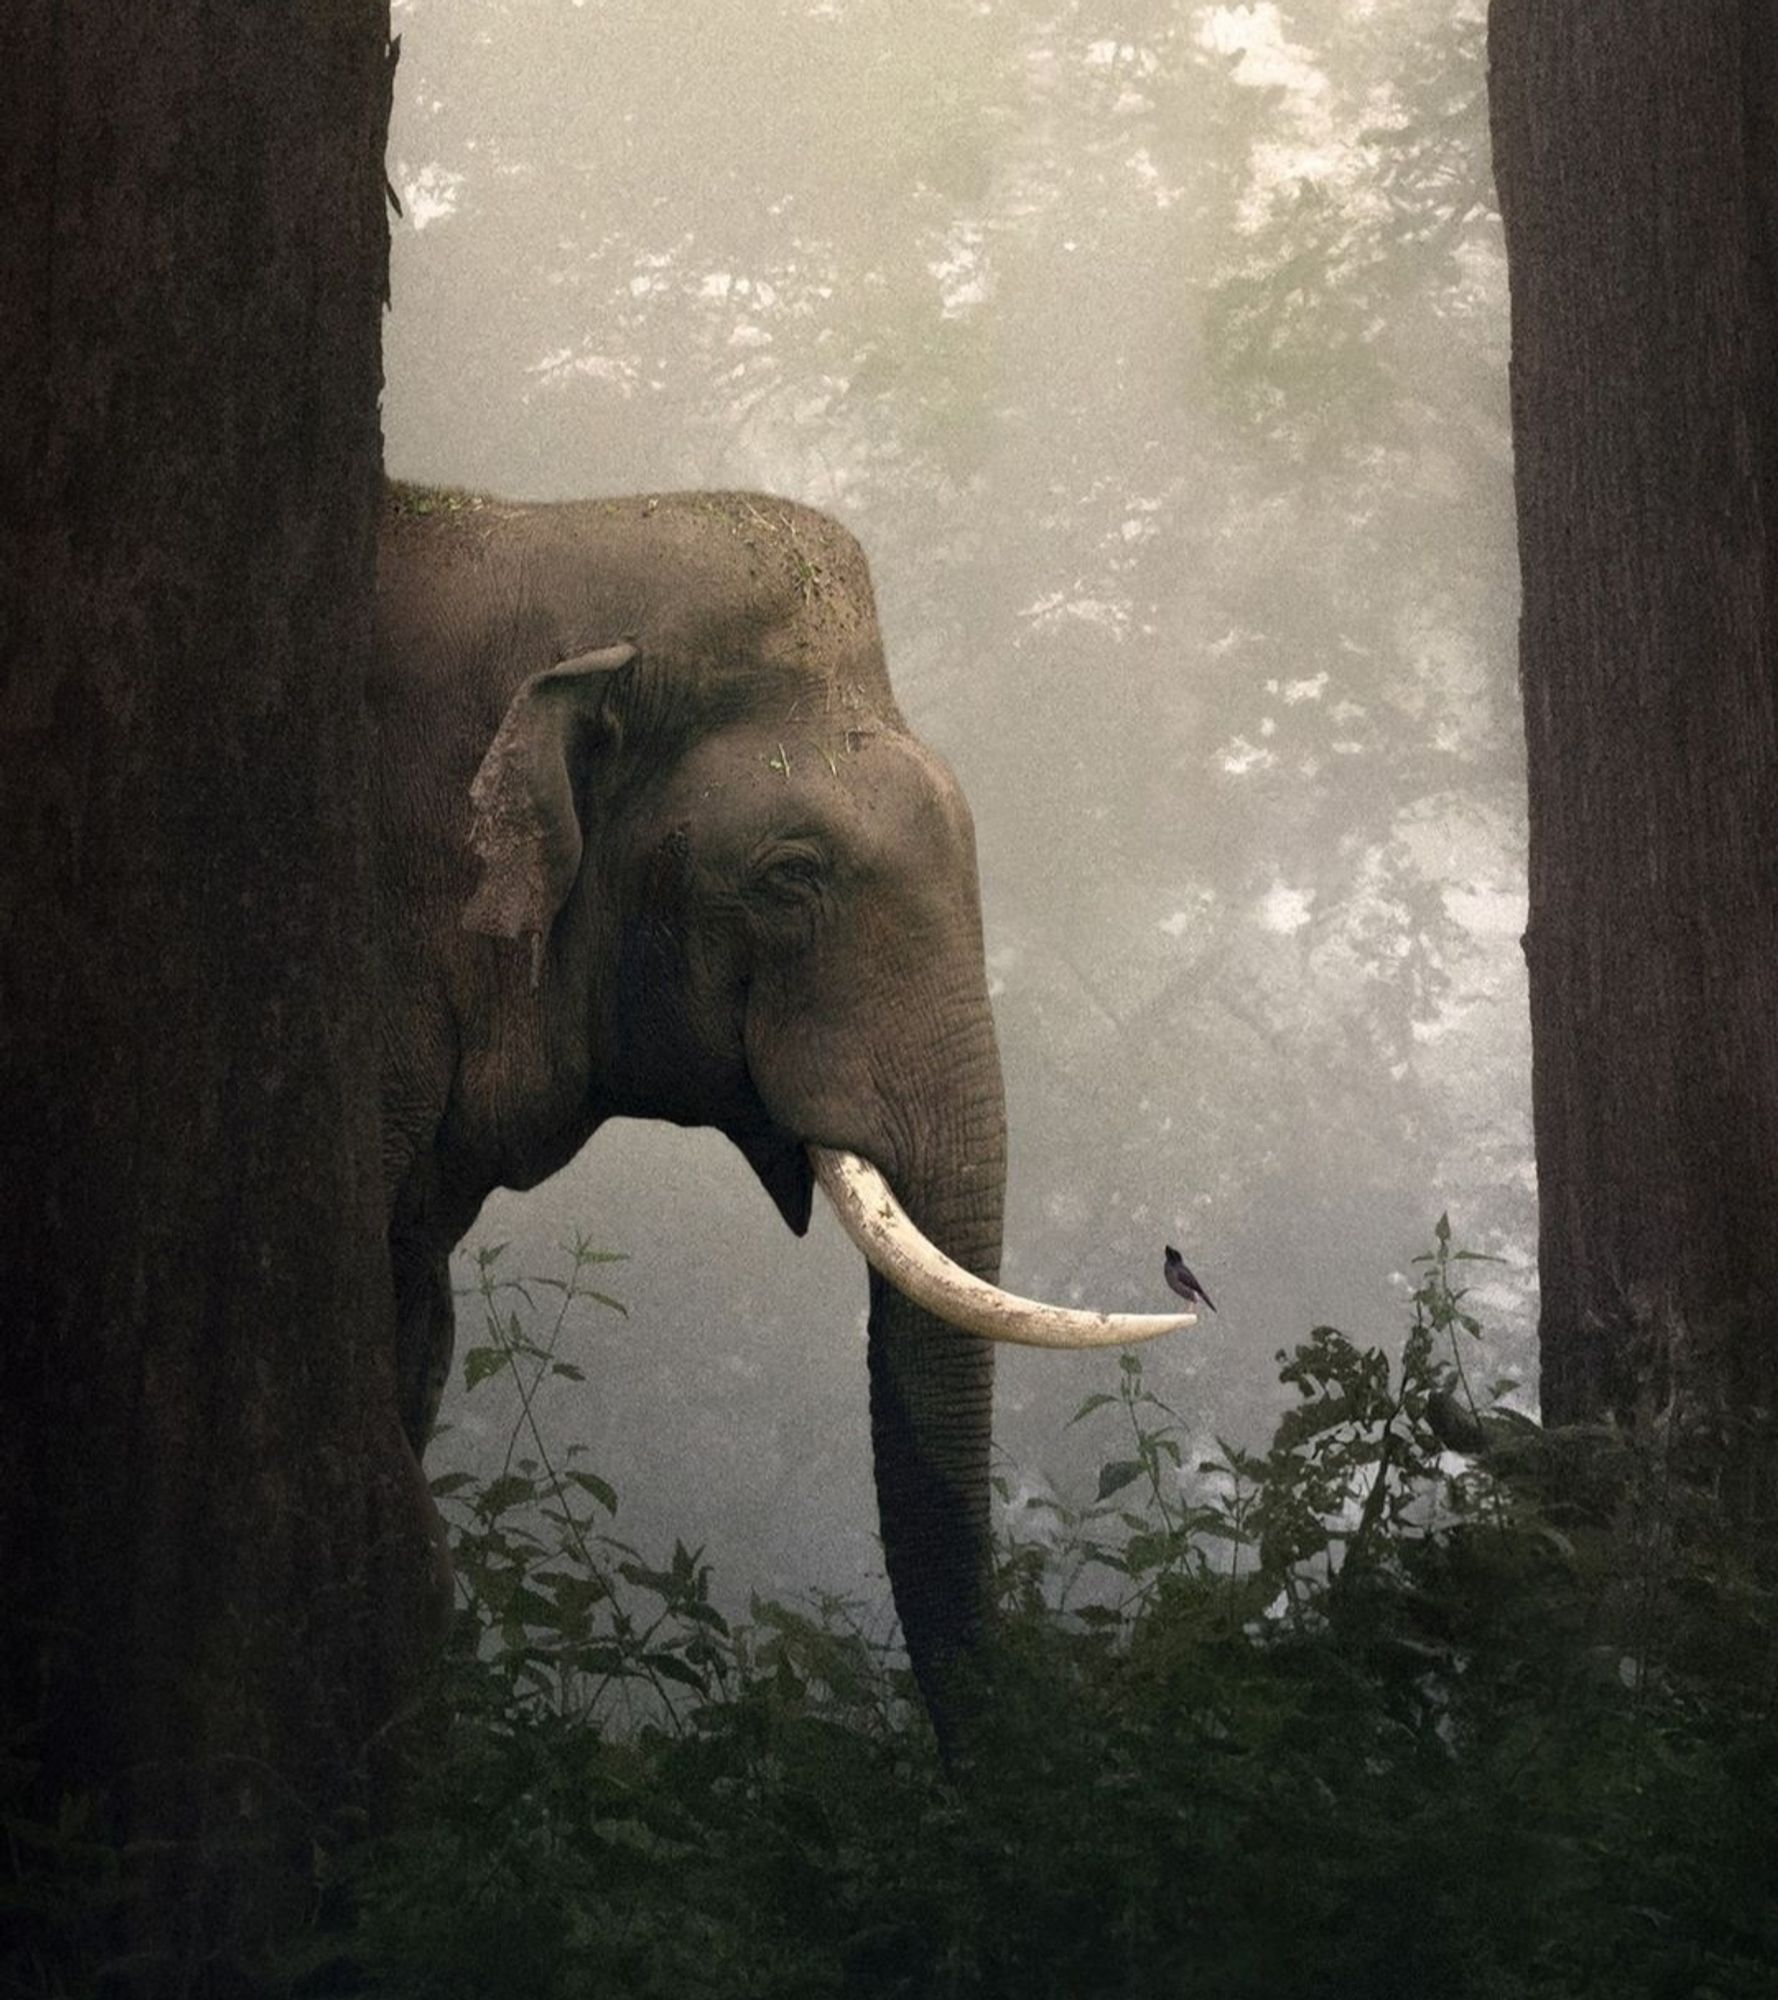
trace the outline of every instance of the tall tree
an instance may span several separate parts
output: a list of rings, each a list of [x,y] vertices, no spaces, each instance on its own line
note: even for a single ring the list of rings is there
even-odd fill
[[[0,1255],[7,1334],[0,1388],[0,1691],[6,1750],[35,1772],[35,1816],[52,1821],[71,1793],[95,1800],[134,1873],[116,1980],[125,1991],[220,1990],[295,1909],[316,1822],[363,1795],[364,1744],[395,1702],[436,1594],[429,1502],[394,1419],[369,1002],[361,710],[367,670],[379,464],[379,324],[388,267],[382,162],[392,67],[383,0],[317,0],[299,9],[101,0],[24,0],[9,11],[0,66],[0,386],[4,787],[0,789]]]
[[[1492,124],[1512,290],[1512,387],[1523,598],[1521,654],[1530,784],[1529,963],[1541,1225],[1543,1402],[1550,1421],[1585,1418],[1690,1384],[1722,1415],[1771,1410],[1778,1361],[1778,401],[1777,5],[1758,0],[1494,0],[1490,17]]]

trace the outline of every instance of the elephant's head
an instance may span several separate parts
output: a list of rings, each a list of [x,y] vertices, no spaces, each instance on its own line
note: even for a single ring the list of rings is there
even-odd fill
[[[621,561],[590,554],[586,509],[567,509],[529,545],[522,615],[538,625],[549,656],[514,692],[473,783],[473,839],[483,870],[464,922],[507,956],[505,978],[558,1018],[570,993],[591,1058],[586,1116],[639,1115],[721,1128],[745,1154],[793,1231],[806,1230],[817,1175],[872,1263],[869,1343],[872,1428],[885,1557],[915,1671],[938,1718],[947,1665],[981,1627],[987,1598],[991,1335],[1063,1345],[1126,1341],[1190,1321],[1061,1313],[997,1292],[1006,1143],[1002,1088],[985,977],[972,819],[952,773],[905,725],[890,693],[864,561],[851,537],[823,516],[763,498],[703,495],[624,504]]]

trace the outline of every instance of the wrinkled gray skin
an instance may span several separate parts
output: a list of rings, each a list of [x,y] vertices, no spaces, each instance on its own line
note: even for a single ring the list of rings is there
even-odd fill
[[[564,1164],[609,1116],[643,1116],[720,1129],[740,1148],[796,1234],[810,1219],[808,1140],[856,1151],[878,1165],[926,1235],[974,1273],[997,1276],[1004,1172],[1004,1102],[985,980],[971,816],[951,773],[905,726],[889,686],[864,556],[827,517],[765,496],[703,494],[529,507],[396,490],[381,535],[375,707],[385,1142],[405,1430],[419,1453],[435,1418],[453,1341],[447,1258],[493,1187],[529,1188]],[[877,1493],[889,1575],[916,1674],[944,1739],[955,1717],[948,1670],[981,1630],[986,1597],[991,1349],[914,1309],[870,1273],[869,1382]]]

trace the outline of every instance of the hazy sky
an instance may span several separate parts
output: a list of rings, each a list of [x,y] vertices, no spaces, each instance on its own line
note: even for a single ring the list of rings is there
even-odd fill
[[[1274,1353],[1324,1319],[1365,1340],[1399,1340],[1409,1261],[1447,1205],[1461,1241],[1507,1260],[1475,1269],[1493,1357],[1521,1376],[1531,1367],[1533,1203],[1522,960],[1523,839],[1502,260],[1485,151],[1479,8],[1426,0],[1194,7],[1163,0],[705,0],[394,0],[403,45],[391,155],[406,217],[397,226],[384,419],[392,471],[533,498],[712,484],[778,490],[836,511],[870,551],[895,681],[911,723],[954,763],[974,804],[1013,1145],[1005,1280],[1013,1289],[1114,1308],[1162,1309],[1161,1244],[1182,1243],[1223,1310],[1146,1361],[1207,1450],[1219,1428],[1257,1438],[1278,1401]],[[502,1268],[534,1267],[576,1229],[631,1256],[600,1279],[631,1311],[596,1315],[550,1418],[621,1491],[626,1533],[707,1543],[731,1594],[808,1582],[878,1591],[864,1413],[862,1268],[826,1219],[799,1245],[720,1139],[645,1126],[610,1129],[545,1189],[492,1203],[479,1240],[512,1241]],[[1116,1361],[1013,1353],[1001,1367],[997,1430],[1014,1487],[1078,1482],[1111,1440],[1060,1426]],[[508,1411],[478,1392],[440,1450],[504,1447]]]

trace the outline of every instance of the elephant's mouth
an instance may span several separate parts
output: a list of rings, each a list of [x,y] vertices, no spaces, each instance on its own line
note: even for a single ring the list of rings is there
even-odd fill
[[[1013,1295],[971,1274],[937,1248],[917,1229],[877,1169],[856,1153],[809,1144],[806,1159],[849,1236],[873,1268],[911,1302],[950,1324],[980,1337],[1026,1345],[1064,1349],[1126,1345],[1197,1324],[1195,1313],[1159,1314],[1109,1313],[1063,1308]],[[807,1225],[807,1195],[802,1214]]]
[[[799,1141],[766,1122],[727,1129],[728,1136],[741,1151],[794,1236],[805,1236],[811,1220],[814,1175],[808,1149]]]

